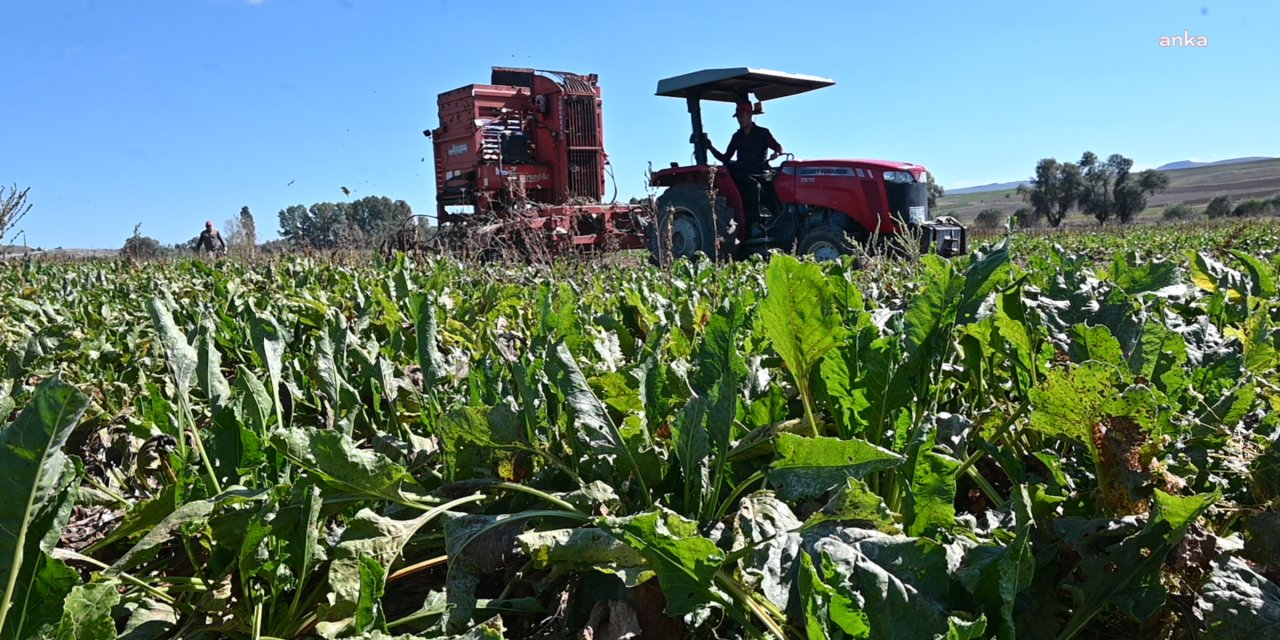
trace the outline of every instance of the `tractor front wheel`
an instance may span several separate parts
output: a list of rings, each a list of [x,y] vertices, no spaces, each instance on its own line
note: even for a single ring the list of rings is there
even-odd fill
[[[657,200],[654,227],[649,230],[647,241],[653,262],[662,266],[682,258],[692,258],[700,253],[714,259],[733,257],[737,248],[737,228],[734,212],[723,196],[715,193],[707,186],[695,184],[682,184],[668,188]]]
[[[798,252],[803,255],[810,255],[820,261],[837,260],[842,256],[855,254],[856,250],[856,242],[863,242],[862,234],[851,232],[831,224],[822,224],[809,229],[803,236],[798,247]]]

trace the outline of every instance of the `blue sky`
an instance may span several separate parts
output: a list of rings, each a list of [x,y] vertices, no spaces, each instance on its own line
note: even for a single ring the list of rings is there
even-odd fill
[[[246,205],[254,212],[263,240],[276,236],[278,211],[290,205],[332,201],[376,195],[406,200],[419,214],[435,211],[430,145],[420,131],[436,127],[436,94],[486,79],[493,64],[598,73],[604,93],[606,146],[615,169],[620,198],[643,194],[645,165],[690,161],[688,117],[682,101],[653,96],[657,79],[704,68],[751,66],[832,77],[835,87],[769,103],[760,119],[789,150],[804,158],[867,157],[925,163],[944,186],[959,187],[1026,178],[1041,157],[1076,160],[1083,151],[1126,154],[1141,167],[1179,160],[1280,154],[1280,39],[1280,3],[1163,0],[1122,2],[746,2],[536,2],[429,0],[0,0],[6,22],[0,47],[5,73],[0,83],[0,183],[30,188],[31,213],[20,225],[30,246],[118,248],[140,222],[142,232],[167,244],[192,238],[208,218],[220,226]],[[710,134],[722,149],[735,126],[728,105],[711,105],[706,117]],[[1159,37],[1187,32],[1208,38],[1205,48],[1160,48]]]

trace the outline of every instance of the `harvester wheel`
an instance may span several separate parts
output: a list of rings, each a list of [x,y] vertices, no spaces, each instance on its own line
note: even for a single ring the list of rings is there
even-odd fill
[[[798,252],[803,255],[811,255],[818,261],[836,260],[845,255],[851,255],[855,253],[856,247],[855,243],[864,241],[865,234],[848,231],[830,223],[813,227],[806,232],[799,243]]]
[[[664,266],[676,259],[695,257],[699,253],[712,258],[728,258],[735,254],[738,246],[737,227],[734,211],[722,195],[713,193],[707,186],[695,184],[682,184],[668,188],[657,200],[654,227],[649,230],[647,240],[653,263]]]

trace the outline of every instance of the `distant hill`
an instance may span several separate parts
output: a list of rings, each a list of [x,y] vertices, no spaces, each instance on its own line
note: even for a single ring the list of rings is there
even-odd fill
[[[1149,209],[1154,210],[1173,203],[1182,202],[1202,208],[1215,195],[1228,195],[1237,201],[1249,198],[1270,198],[1280,193],[1280,158],[1267,158],[1251,160],[1242,158],[1179,169],[1162,169],[1170,179],[1169,187],[1149,199]],[[1018,183],[1014,182],[1001,189],[988,190],[984,187],[950,190],[940,199],[934,214],[953,216],[967,223],[972,221],[982,209],[995,208],[1007,215],[1026,203],[1014,190]],[[1091,219],[1074,210],[1068,217],[1068,223],[1088,224]]]
[[[1252,162],[1273,159],[1269,157],[1243,157],[1210,162],[1199,162],[1187,160],[1168,163],[1157,168],[1157,170],[1164,171],[1170,171],[1202,167]]]
[[[1160,171],[1172,171],[1203,167],[1254,162],[1275,159],[1270,157],[1256,156],[1254,157],[1244,157],[1208,162],[1199,162],[1187,160],[1168,163],[1156,168]],[[1021,185],[1030,186],[1030,181],[1013,181],[1015,182],[994,183],[970,187],[951,189],[946,189],[946,194],[961,195],[1002,191],[1015,189]]]
[[[955,189],[946,189],[947,194],[961,195],[1014,189],[1023,184],[1030,185],[1029,181],[1020,181],[1018,182],[994,183],[984,185]]]

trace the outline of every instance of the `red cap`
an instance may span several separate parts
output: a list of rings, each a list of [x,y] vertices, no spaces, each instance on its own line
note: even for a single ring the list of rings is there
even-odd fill
[[[208,227],[212,227],[213,225],[214,224],[210,221],[206,221],[205,226]]]
[[[733,117],[737,117],[743,114],[753,114],[753,109],[751,104],[748,100],[747,102],[739,102],[737,103]]]

